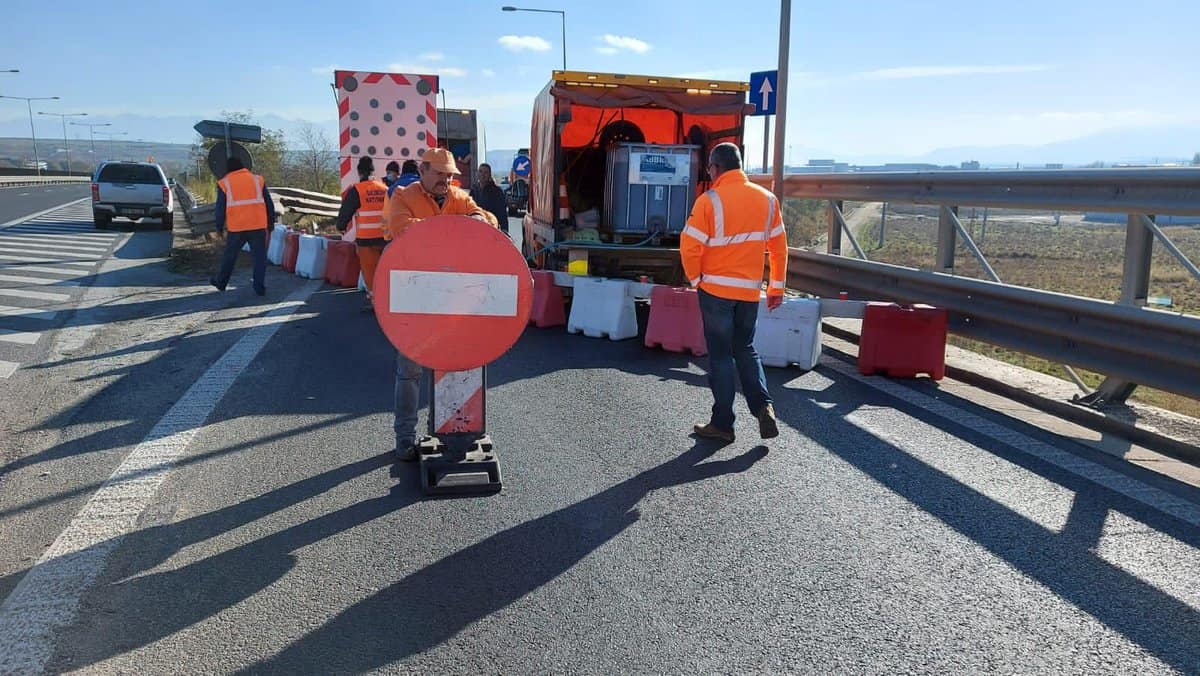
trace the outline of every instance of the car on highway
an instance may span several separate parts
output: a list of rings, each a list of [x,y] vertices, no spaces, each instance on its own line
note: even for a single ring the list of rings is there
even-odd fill
[[[147,162],[108,161],[102,163],[96,170],[91,186],[92,207],[94,224],[98,228],[109,227],[115,217],[126,218],[136,223],[145,218],[159,218],[163,229],[173,228],[173,195],[166,176],[159,164]]]

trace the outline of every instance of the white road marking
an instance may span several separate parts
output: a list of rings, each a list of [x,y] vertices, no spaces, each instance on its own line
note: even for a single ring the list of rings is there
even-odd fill
[[[37,308],[31,308],[8,306],[0,305],[0,316],[20,316],[43,321],[52,321],[57,314],[57,311],[49,311]]]
[[[108,555],[118,546],[123,536],[135,528],[137,521],[222,397],[282,324],[274,323],[251,328],[182,395],[88,502],[18,584],[0,608],[0,674],[39,674],[54,651],[56,633],[74,620],[80,599],[103,570]],[[267,313],[267,317],[293,314],[297,301],[303,302],[323,283],[313,279]]]
[[[87,271],[71,270],[38,266],[17,264],[6,264],[0,261],[0,269],[7,269],[13,271],[23,271],[70,276],[75,275],[83,277],[89,276]]]
[[[85,197],[70,202],[52,207],[36,213],[25,216],[0,224],[0,228],[4,228],[35,219],[58,210],[80,204],[91,199],[89,197]]]
[[[104,253],[111,246],[110,242],[91,244],[80,243],[76,244],[66,244],[64,240],[47,240],[43,238],[34,236],[26,237],[0,236],[0,246],[30,246],[45,250],[52,250],[75,251],[95,253]]]
[[[829,356],[823,356],[821,365],[872,388],[919,407],[939,417],[960,425],[1110,490],[1114,491],[1195,526],[1200,526],[1200,507],[1160,489],[1010,428],[1006,427],[885,378],[877,376],[861,376],[856,367]]]
[[[31,255],[37,255],[68,258],[77,258],[87,256],[100,256],[104,252],[85,253],[56,250],[42,249],[41,245],[31,244],[27,246],[12,246],[8,243],[0,242],[0,252]]]
[[[7,379],[21,366],[17,363],[0,360],[0,379]]]
[[[68,261],[44,258],[34,258],[19,256],[8,254],[0,254],[0,260],[33,263],[52,263],[61,265],[82,266],[90,268],[96,264],[100,260],[95,260],[88,262]]]
[[[28,345],[36,344],[42,333],[32,332],[24,332],[5,329],[0,329],[0,341]]]
[[[8,288],[0,287],[0,296],[15,297],[36,300],[41,300],[61,302],[70,300],[71,294]]]

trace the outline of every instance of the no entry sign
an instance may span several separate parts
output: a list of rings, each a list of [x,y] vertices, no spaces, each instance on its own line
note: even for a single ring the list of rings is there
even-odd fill
[[[464,216],[436,216],[410,226],[385,249],[376,273],[374,301],[376,318],[388,339],[401,353],[424,367],[440,371],[462,371],[481,367],[497,359],[513,346],[526,327],[532,304],[532,277],[523,258],[505,234],[483,222]]]

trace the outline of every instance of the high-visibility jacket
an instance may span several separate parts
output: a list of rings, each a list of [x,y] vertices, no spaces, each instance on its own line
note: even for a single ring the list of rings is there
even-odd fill
[[[355,184],[354,188],[358,194],[360,206],[355,217],[355,238],[361,240],[382,238],[384,233],[383,226],[384,204],[387,193],[387,186],[380,180],[367,180]]]
[[[720,175],[710,190],[697,197],[687,224],[681,235],[680,249],[683,267],[691,285],[721,298],[755,302],[759,300],[763,280],[764,254],[768,254],[769,272],[768,295],[782,295],[785,287],[787,252],[786,234],[777,200],[772,193],[750,182],[742,170],[730,170]]]
[[[268,217],[266,205],[263,197],[264,179],[246,169],[241,169],[229,173],[223,178],[218,183],[225,195],[225,229],[232,232],[268,229]]]
[[[446,214],[451,215],[482,216],[492,227],[498,227],[495,217],[491,213],[477,205],[467,192],[459,188],[450,186],[444,204],[440,207],[435,200],[418,181],[406,187],[395,190],[389,201],[388,224],[390,238],[398,237],[410,224],[435,216]]]

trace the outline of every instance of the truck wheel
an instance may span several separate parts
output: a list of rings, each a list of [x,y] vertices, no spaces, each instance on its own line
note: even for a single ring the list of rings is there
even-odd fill
[[[173,213],[162,215],[161,220],[161,229],[166,230],[173,230]]]
[[[94,227],[98,229],[102,229],[111,227],[112,221],[112,217],[106,213],[94,212],[93,217],[94,223]]]

